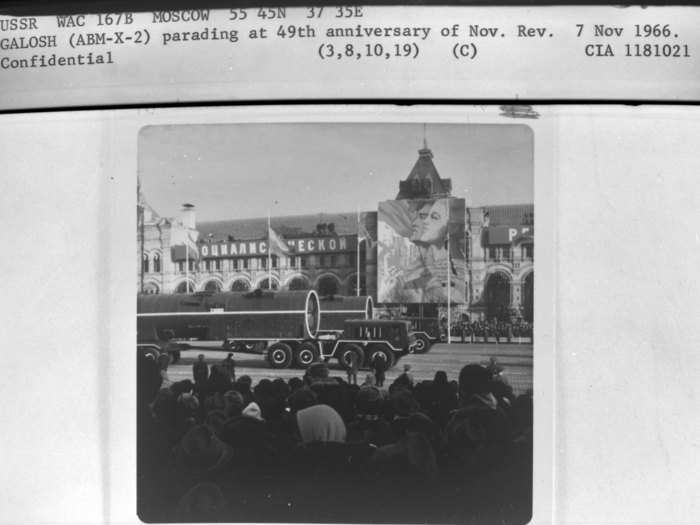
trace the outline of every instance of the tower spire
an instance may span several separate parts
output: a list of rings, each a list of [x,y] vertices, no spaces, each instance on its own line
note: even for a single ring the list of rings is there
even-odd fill
[[[423,149],[427,150],[428,149],[427,142],[427,133],[426,128],[427,130],[427,125],[425,122],[423,125]]]

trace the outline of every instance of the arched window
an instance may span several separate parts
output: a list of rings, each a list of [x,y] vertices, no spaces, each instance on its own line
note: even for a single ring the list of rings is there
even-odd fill
[[[161,263],[160,256],[159,254],[155,254],[153,260],[153,270],[156,274],[161,272]]]
[[[511,278],[506,274],[501,272],[497,272],[490,275],[487,280],[484,295],[484,300],[487,310],[486,314],[488,319],[496,318],[508,322],[510,314],[511,292]]]
[[[233,282],[231,286],[231,291],[236,292],[244,292],[249,291],[250,287],[247,281],[242,279],[238,279]]]
[[[521,296],[521,302],[523,317],[526,322],[533,322],[534,293],[534,272],[530,272],[526,277],[523,282]]]
[[[143,257],[143,263],[142,261],[143,266],[143,270],[145,273],[149,273],[150,270],[149,265],[149,259],[148,255],[144,254]]]
[[[340,287],[337,279],[331,276],[324,276],[318,281],[317,286],[317,290],[320,296],[325,296],[338,295]]]
[[[188,293],[192,293],[194,290],[194,286],[190,283],[188,288],[188,284],[187,281],[182,281],[178,286],[176,290],[176,293],[181,294]]]
[[[289,281],[288,288],[293,291],[297,290],[308,290],[310,287],[308,282],[305,278],[301,277],[295,277]]]
[[[268,282],[269,282],[267,277],[260,282],[259,287],[260,289],[265,290],[270,289]],[[273,290],[277,290],[278,288],[278,284],[277,282],[274,278],[272,281],[272,285],[271,289]]]
[[[159,288],[156,284],[152,283],[147,283],[144,287],[144,293],[147,294],[158,294],[159,292]]]
[[[210,292],[217,292],[221,291],[221,287],[218,281],[212,280],[211,280],[206,283],[205,287],[205,291]]]

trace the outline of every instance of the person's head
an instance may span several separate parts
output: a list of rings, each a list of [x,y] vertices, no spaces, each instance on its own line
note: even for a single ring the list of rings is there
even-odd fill
[[[200,472],[212,471],[221,467],[231,459],[231,449],[219,439],[211,428],[205,425],[197,425],[188,430],[175,449],[175,456],[178,467],[187,471]]]
[[[466,401],[473,395],[478,395],[490,393],[491,379],[491,373],[484,367],[477,364],[471,364],[463,367],[459,376],[459,395],[461,400]]]
[[[396,416],[407,417],[418,411],[420,407],[418,403],[410,390],[401,388],[391,393],[390,401],[393,412]]]
[[[194,413],[199,407],[199,402],[198,398],[194,395],[189,393],[181,393],[177,399],[179,405],[180,405],[189,412]]]
[[[287,402],[292,413],[294,413],[314,405],[319,401],[317,395],[314,391],[307,388],[301,388],[296,390],[287,398]]]
[[[363,386],[360,390],[356,397],[355,404],[357,412],[362,415],[380,415],[383,405],[383,398],[379,389],[373,386]]]
[[[324,362],[320,362],[318,363],[314,363],[308,367],[306,372],[306,376],[311,383],[317,380],[323,380],[329,378],[329,370],[328,365]]]
[[[205,356],[203,355],[205,354],[200,354],[198,355],[198,359],[200,362],[204,361]]]
[[[304,385],[303,381],[300,378],[296,377],[292,377],[294,378],[290,378],[288,384],[291,391],[292,392],[293,392],[303,387]]]
[[[439,385],[447,385],[448,381],[446,372],[444,371],[438,371],[435,373],[434,380],[434,384]]]
[[[409,364],[404,364],[403,369],[404,373],[406,373],[410,372],[411,368],[411,365]]]
[[[251,402],[244,408],[242,412],[242,416],[248,417],[262,421],[263,420],[262,413],[259,405],[255,402]]]
[[[374,387],[376,384],[376,379],[374,375],[372,374],[367,374],[364,381],[362,386],[369,386]]]
[[[296,419],[299,433],[303,443],[320,442],[345,442],[346,438],[346,430],[345,425],[341,417],[336,410],[329,406],[324,404],[319,404],[300,410],[296,414]]]
[[[232,359],[234,354],[232,353],[228,353],[227,357],[228,359]]]
[[[412,232],[410,240],[419,243],[438,245],[442,245],[445,241],[447,232],[448,217],[446,204],[446,200],[439,199],[432,202],[426,202],[423,206],[418,209],[417,214],[412,223]]]
[[[224,409],[225,415],[229,418],[240,416],[242,411],[244,407],[245,402],[242,394],[234,390],[230,390],[232,391],[227,391],[224,395],[224,402],[225,406]]]
[[[245,389],[249,390],[252,384],[252,379],[247,375],[241,375],[236,381],[236,385],[238,385],[244,388]]]

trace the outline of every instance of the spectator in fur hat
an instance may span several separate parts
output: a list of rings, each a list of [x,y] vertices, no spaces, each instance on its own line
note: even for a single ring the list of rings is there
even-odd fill
[[[188,394],[192,394],[194,390],[194,385],[191,380],[187,379],[185,380],[179,381],[172,384],[170,388],[176,396],[187,393]]]
[[[370,469],[378,479],[387,481],[395,485],[404,483],[411,487],[418,481],[423,482],[431,482],[435,480],[437,475],[437,464],[435,452],[428,439],[419,432],[406,432],[397,443],[386,445],[377,449],[372,457]]]
[[[211,428],[218,437],[221,437],[224,425],[227,419],[225,412],[221,410],[214,410],[209,412],[208,412],[205,420],[205,424]]]
[[[459,398],[461,407],[468,407],[472,406],[496,409],[498,405],[497,401],[491,390],[491,374],[485,367],[475,364],[471,364],[463,367],[459,376]]]
[[[296,377],[291,377],[293,378],[290,378],[288,383],[290,390],[292,393],[304,387],[304,383],[300,378]]]
[[[255,411],[256,403],[251,403],[244,411],[244,415],[229,420],[225,422],[222,433],[222,439],[233,449],[233,463],[235,467],[251,467],[255,468],[278,464],[280,460],[278,448],[264,421],[260,417],[259,409]]]
[[[299,411],[314,405],[318,403],[318,398],[315,392],[307,388],[302,388],[291,393],[287,400],[291,413],[295,413]]]
[[[247,405],[254,400],[254,397],[251,389],[252,381],[249,375],[244,375],[239,377],[232,388],[242,394],[244,401],[244,405]]]
[[[383,409],[384,400],[381,391],[372,385],[371,387],[362,387],[356,397],[356,418],[347,426],[348,436],[348,442],[363,442],[379,447],[395,442],[396,439],[389,422],[380,416]]]
[[[226,468],[232,457],[232,449],[219,439],[210,428],[204,425],[197,425],[187,432],[175,449],[175,456],[177,467],[186,472],[201,474],[218,472]]]
[[[224,412],[227,418],[232,418],[240,416],[245,405],[243,395],[239,392],[234,390],[230,390],[224,394]]]
[[[462,467],[474,472],[484,471],[490,469],[504,461],[509,451],[511,434],[509,422],[503,411],[482,406],[473,406],[457,410],[453,415],[447,426],[447,452],[452,465]]]
[[[390,396],[390,404],[393,415],[391,425],[393,432],[397,435],[403,435],[406,425],[410,416],[418,412],[420,407],[413,395],[409,390],[401,389],[393,392]]]

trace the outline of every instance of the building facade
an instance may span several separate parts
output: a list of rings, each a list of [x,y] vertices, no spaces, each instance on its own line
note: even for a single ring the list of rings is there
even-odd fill
[[[377,211],[314,214],[269,218],[258,218],[205,222],[197,222],[195,208],[185,204],[179,218],[161,218],[139,192],[138,207],[137,257],[138,265],[137,281],[139,293],[185,293],[215,291],[244,291],[260,288],[299,290],[313,288],[323,295],[353,295],[358,294],[377,296]],[[465,229],[467,271],[466,276],[467,302],[455,306],[456,311],[472,319],[520,317],[532,321],[534,278],[534,205],[467,207]],[[432,152],[424,145],[414,166],[407,178],[399,182],[398,199],[450,197],[451,180],[441,178],[433,162]],[[277,238],[285,245],[281,252]]]

